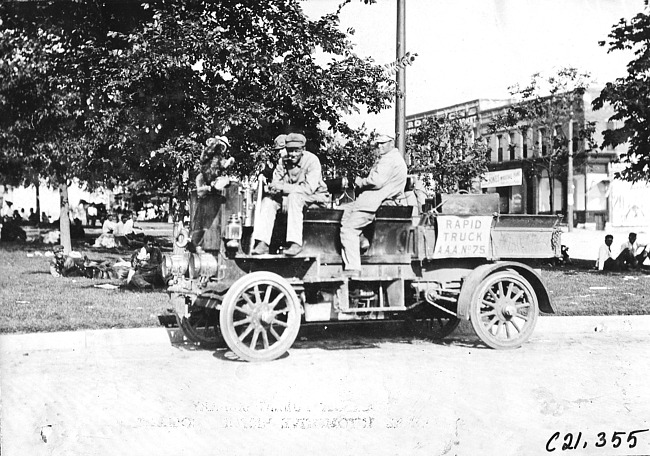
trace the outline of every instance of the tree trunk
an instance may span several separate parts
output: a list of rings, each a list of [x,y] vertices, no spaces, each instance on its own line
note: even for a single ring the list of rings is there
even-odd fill
[[[69,254],[72,250],[71,242],[70,223],[69,210],[68,187],[66,182],[59,185],[60,199],[60,244],[63,246],[64,254]]]
[[[36,214],[38,218],[39,222],[38,225],[40,225],[41,218],[40,201],[40,183],[38,179],[35,185],[36,191]]]

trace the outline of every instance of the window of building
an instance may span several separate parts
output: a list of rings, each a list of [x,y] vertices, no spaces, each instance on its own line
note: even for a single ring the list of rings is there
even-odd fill
[[[541,152],[542,157],[543,156],[547,155],[548,146],[547,141],[548,143],[548,139],[546,133],[546,129],[540,127],[539,132],[539,144]]]
[[[512,133],[509,133],[509,146],[508,144],[509,150],[509,160],[515,160],[516,158],[515,150],[516,148],[515,136],[514,132],[510,132]]]
[[[497,139],[497,161],[502,163],[503,159],[503,136],[498,134]]]
[[[529,131],[529,129],[525,128],[521,131],[522,137],[522,150],[521,155],[522,153],[522,158],[527,158],[528,156]]]

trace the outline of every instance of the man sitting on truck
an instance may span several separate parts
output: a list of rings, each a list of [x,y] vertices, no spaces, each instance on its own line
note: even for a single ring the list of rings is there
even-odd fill
[[[282,158],[279,162],[273,173],[272,181],[265,187],[266,193],[262,200],[258,218],[255,222],[253,238],[257,243],[252,253],[256,255],[269,253],[269,246],[277,213],[281,207],[287,214],[287,227],[285,255],[294,256],[301,252],[302,248],[303,208],[312,204],[325,205],[329,199],[326,185],[323,181],[320,160],[312,153],[305,150],[306,139],[304,135],[297,133],[290,133],[285,138],[286,157]]]
[[[387,135],[379,135],[373,142],[374,149],[377,153],[378,157],[366,178],[356,177],[355,186],[362,191],[357,198],[345,210],[342,218],[340,235],[342,248],[342,257],[344,264],[344,275],[352,277],[360,275],[361,268],[360,247],[360,236],[363,228],[370,224],[374,219],[376,211],[382,204],[389,205],[395,205],[399,204],[397,200],[403,196],[407,178],[407,167],[404,159],[398,149],[394,147],[394,139]]]

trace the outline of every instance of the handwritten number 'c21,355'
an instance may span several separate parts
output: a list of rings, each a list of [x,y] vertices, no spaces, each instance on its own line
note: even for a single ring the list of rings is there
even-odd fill
[[[558,449],[562,451],[573,450],[580,448],[586,448],[589,444],[588,439],[582,440],[583,436],[581,431],[576,434],[570,433],[566,433],[562,440],[562,444],[559,448],[561,433],[558,431],[551,436],[547,442],[546,447],[546,452],[553,452]],[[624,431],[616,431],[611,434],[611,439],[608,443],[607,432],[598,432],[594,445],[600,448],[605,447],[609,442],[613,448],[618,448],[622,445],[624,436],[627,434],[626,442],[629,448],[635,448],[638,442],[636,434],[648,431],[650,429],[641,429],[628,432]]]

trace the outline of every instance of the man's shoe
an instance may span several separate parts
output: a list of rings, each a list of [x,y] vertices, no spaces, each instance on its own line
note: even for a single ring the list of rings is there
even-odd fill
[[[269,252],[269,245],[262,241],[258,241],[258,242],[255,248],[253,249],[252,254],[255,255],[261,255],[268,254]]]
[[[359,270],[343,270],[343,276],[349,278],[355,278],[360,277],[361,273],[361,271]]]
[[[286,249],[285,249],[283,253],[288,256],[295,256],[299,254],[302,250],[302,246],[296,243],[291,243],[291,245]]]

